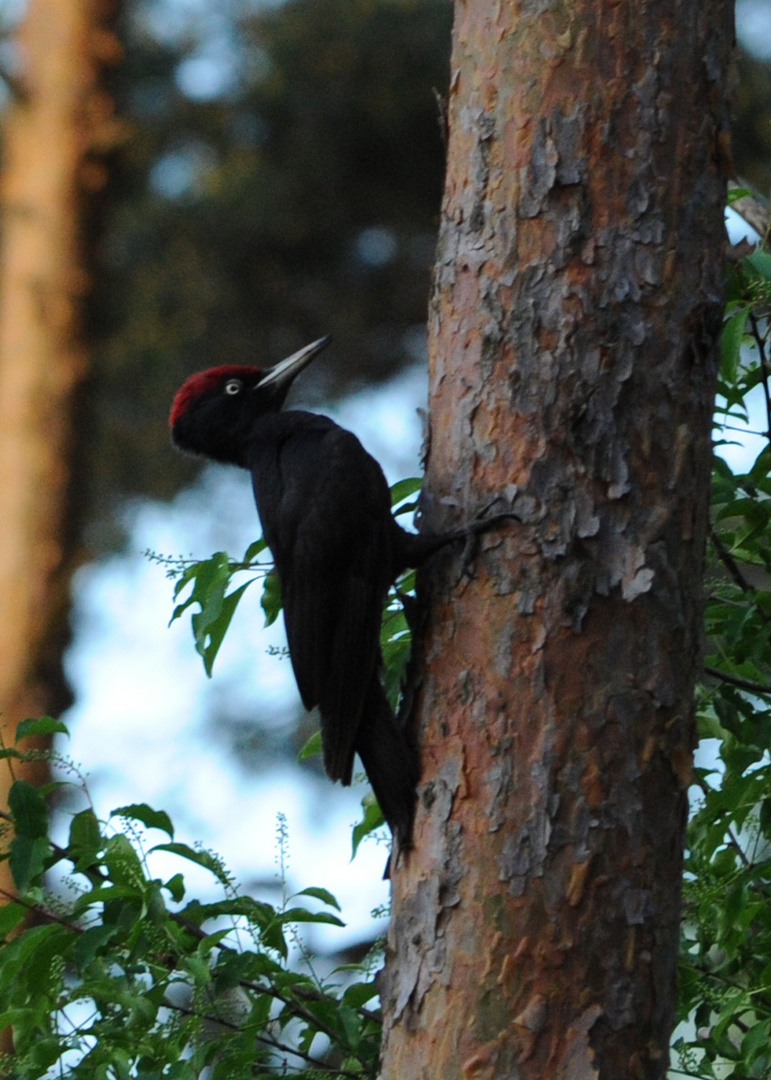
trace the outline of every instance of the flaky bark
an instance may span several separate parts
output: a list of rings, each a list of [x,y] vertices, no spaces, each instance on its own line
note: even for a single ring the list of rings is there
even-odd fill
[[[116,11],[112,0],[31,0],[17,39],[20,67],[17,95],[4,114],[0,190],[2,245],[0,252],[0,598],[0,721],[6,742],[12,742],[17,721],[67,706],[68,696],[60,659],[67,636],[68,585],[74,556],[71,507],[76,391],[86,372],[87,353],[82,338],[82,305],[89,288],[85,237],[86,215],[107,177],[102,153],[114,143],[113,101],[99,85],[103,66],[116,60],[120,51],[109,24]],[[7,807],[8,770],[0,768],[0,806]],[[0,887],[8,890],[7,863],[0,865]]]
[[[382,1076],[389,1080],[663,1078],[674,1009],[683,834],[693,740],[692,692],[700,654],[701,582],[710,464],[709,432],[721,314],[726,74],[732,37],[731,5],[725,0],[580,0],[571,4],[457,0],[449,108],[449,163],[430,323],[431,415],[426,511],[429,526],[441,528],[500,494],[514,501],[523,521],[486,538],[474,579],[458,584],[458,563],[447,557],[422,576],[428,615],[415,708],[424,764],[414,852],[394,869],[392,921],[384,996],[386,1027]]]

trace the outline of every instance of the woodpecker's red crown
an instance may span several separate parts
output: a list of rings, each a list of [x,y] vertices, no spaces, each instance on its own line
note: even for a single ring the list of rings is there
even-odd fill
[[[223,385],[228,379],[239,379],[244,382],[258,381],[263,372],[260,368],[244,365],[222,365],[190,376],[180,388],[173,399],[169,419],[169,425],[172,429],[177,421],[195,400]]]

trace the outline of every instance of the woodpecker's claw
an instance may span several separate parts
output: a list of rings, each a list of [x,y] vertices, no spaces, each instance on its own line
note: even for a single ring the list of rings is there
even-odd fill
[[[485,516],[493,506],[502,501],[505,501],[503,495],[497,495],[481,508],[475,516],[475,521],[485,520]],[[496,515],[499,516],[507,516],[506,514]]]
[[[465,541],[459,581],[466,577],[473,577],[472,568],[479,550],[479,540],[480,536],[505,520],[521,520],[520,516],[514,511],[507,511],[492,515],[488,517],[484,516],[491,507],[502,500],[502,496],[495,496],[477,515],[474,521],[463,527],[459,530],[458,537],[463,537]]]
[[[474,566],[479,550],[479,533],[468,533],[465,540],[461,565],[458,577],[458,583],[465,578],[473,579],[474,575]]]

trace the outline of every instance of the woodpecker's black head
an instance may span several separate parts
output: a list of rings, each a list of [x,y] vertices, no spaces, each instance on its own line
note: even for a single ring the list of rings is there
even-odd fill
[[[269,369],[238,365],[225,365],[209,369],[189,377],[174,397],[169,420],[172,441],[182,450],[227,463],[243,465],[246,444],[255,421],[265,414],[280,411],[293,380],[326,346],[332,338],[328,336],[316,341]]]

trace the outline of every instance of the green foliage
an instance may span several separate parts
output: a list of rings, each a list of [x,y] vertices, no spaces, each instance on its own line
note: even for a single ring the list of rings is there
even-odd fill
[[[239,602],[248,586],[255,580],[263,580],[263,608],[266,614],[266,626],[275,620],[280,609],[280,598],[277,587],[277,579],[270,566],[253,561],[267,548],[264,539],[259,539],[249,546],[241,561],[233,561],[223,552],[217,552],[208,559],[200,561],[181,560],[174,566],[172,560],[162,560],[172,564],[170,574],[179,576],[174,588],[174,600],[178,599],[188,586],[192,586],[189,596],[175,606],[169,626],[194,604],[199,608],[190,615],[196,649],[202,658],[207,675],[211,677],[215,659]],[[244,571],[252,573],[249,579],[228,592],[233,576]]]
[[[143,804],[118,807],[103,821],[87,801],[83,809],[71,814],[68,841],[61,846],[51,839],[46,795],[21,779],[11,787],[10,812],[4,815],[14,834],[1,857],[9,859],[19,899],[0,908],[0,1029],[12,1028],[15,1056],[0,1062],[0,1073],[8,1080],[31,1080],[56,1074],[83,1080],[230,1078],[243,1076],[364,1077],[376,1074],[380,1035],[380,1015],[370,1007],[377,994],[369,967],[350,965],[322,975],[297,932],[300,924],[343,925],[335,897],[325,887],[307,887],[276,905],[241,894],[217,855],[175,840],[169,815]],[[210,902],[188,899],[182,870],[158,872],[171,859],[205,868],[221,897]],[[171,840],[148,846],[147,831],[164,832]],[[20,725],[21,737],[46,728],[45,723]],[[48,884],[54,868],[65,870],[53,892]],[[280,822],[281,865],[285,861],[286,828]],[[17,932],[31,913],[33,921]],[[15,746],[17,757],[30,756]]]
[[[715,458],[712,495],[712,528],[706,587],[707,676],[696,701],[702,747],[715,749],[715,763],[695,769],[696,791],[686,853],[680,987],[680,1017],[689,1033],[676,1041],[680,1071],[694,1077],[757,1080],[771,1076],[771,714],[771,399],[768,314],[771,301],[771,256],[760,250],[744,259],[732,274],[724,333],[716,422],[718,447],[725,444],[748,423],[748,394],[760,395],[765,416],[762,448],[747,473],[736,473],[719,456]]]

